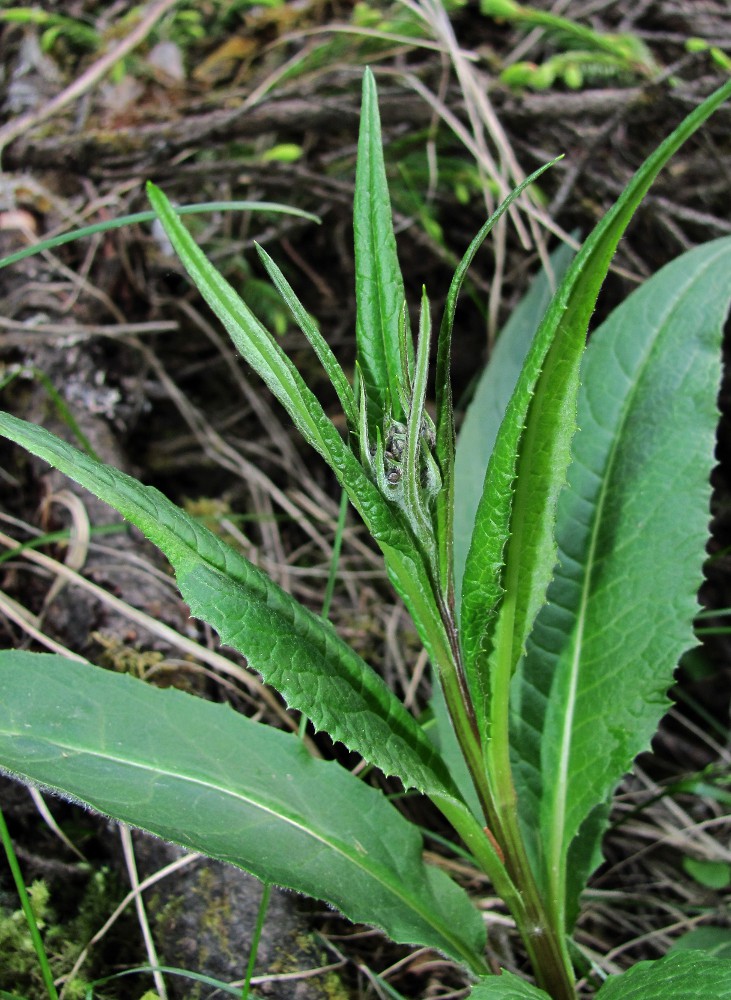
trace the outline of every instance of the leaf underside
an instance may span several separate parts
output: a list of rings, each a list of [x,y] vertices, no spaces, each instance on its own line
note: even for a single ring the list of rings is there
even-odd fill
[[[381,794],[335,763],[312,759],[297,738],[245,718],[225,705],[217,705],[172,689],[160,690],[134,678],[51,655],[8,651],[0,653],[0,767],[88,804],[99,811],[220,860],[237,865],[263,879],[327,900],[352,919],[380,927],[396,941],[433,947],[479,970],[484,937],[482,921],[465,894],[443,872],[423,865],[420,835]]]

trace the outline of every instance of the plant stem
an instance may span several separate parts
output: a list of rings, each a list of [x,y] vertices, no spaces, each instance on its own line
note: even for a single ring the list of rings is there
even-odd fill
[[[504,853],[506,868],[512,880],[520,889],[524,914],[513,913],[530,957],[539,986],[547,991],[554,1000],[575,1000],[575,982],[571,960],[568,952],[563,923],[550,918],[554,909],[542,897],[529,861],[520,827],[517,798],[510,759],[509,707],[513,662],[512,644],[514,631],[515,589],[508,588],[504,599],[499,629],[496,635],[495,661],[491,673],[490,726],[485,748],[484,766],[493,796],[493,811],[490,818],[494,826],[494,832]]]
[[[519,824],[517,801],[510,762],[509,723],[509,690],[512,671],[511,642],[499,643],[497,656],[502,658],[493,673],[489,738],[484,748],[481,744],[470,696],[466,688],[456,627],[444,601],[439,601],[440,614],[449,648],[441,647],[445,659],[436,660],[451,720],[488,824],[484,831],[471,814],[439,801],[434,801],[450,821],[510,909],[525,945],[539,985],[555,1000],[576,1000],[575,981],[562,926],[556,927],[542,898],[528,859]],[[509,613],[507,635],[512,636],[512,621]]]
[[[58,1000],[58,995],[41,936],[30,901],[3,814],[0,808],[0,840],[3,845],[25,917],[28,924],[30,934],[37,956],[42,977],[49,996],[53,1000]]]

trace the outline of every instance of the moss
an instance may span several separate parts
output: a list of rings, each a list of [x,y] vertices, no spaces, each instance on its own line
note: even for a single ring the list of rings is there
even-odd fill
[[[77,914],[70,921],[61,921],[54,906],[54,894],[44,880],[35,881],[29,888],[31,907],[44,940],[44,944],[54,977],[64,976],[73,965],[81,949],[104,921],[115,904],[114,892],[107,872],[101,869],[90,878],[79,904]],[[31,996],[45,996],[45,989],[36,954],[23,910],[0,907],[0,989]],[[89,982],[85,975],[80,975],[64,984],[66,1000],[84,1000],[89,988]],[[103,1000],[108,994],[95,990],[95,1000]]]
[[[300,934],[294,940],[296,954],[282,954],[278,960],[274,962],[269,970],[271,974],[281,974],[296,973],[302,970],[303,964],[303,956],[309,956],[314,963],[327,964],[327,956],[318,948],[313,937],[307,934]],[[350,1000],[350,994],[343,985],[337,972],[331,971],[309,982],[313,997],[315,989],[319,986],[321,992],[317,995],[323,1000]],[[251,991],[253,997],[264,996],[255,989]]]
[[[231,952],[229,929],[231,925],[232,915],[230,902],[225,894],[221,892],[221,888],[214,869],[204,868],[200,873],[195,889],[196,894],[200,896],[204,903],[204,911],[202,925],[216,937],[219,949],[229,957],[236,958]],[[204,963],[209,955],[201,953],[201,959]]]
[[[157,651],[144,651],[125,644],[117,636],[108,636],[99,631],[92,633],[91,637],[104,648],[99,657],[99,664],[104,667],[120,673],[128,673],[135,677],[143,678],[149,670],[159,664],[164,659],[164,655]]]

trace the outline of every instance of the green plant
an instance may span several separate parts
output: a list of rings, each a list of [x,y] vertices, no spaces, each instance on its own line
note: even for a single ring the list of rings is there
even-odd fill
[[[497,218],[545,166],[514,191],[473,240],[451,283],[437,340],[435,421],[425,409],[431,312],[424,292],[415,346],[411,339],[386,184],[374,79],[365,72],[355,198],[357,385],[353,388],[274,261],[260,248],[262,263],[328,373],[348,421],[345,441],[278,344],[199,250],[163,194],[150,184],[149,197],[181,259],[237,348],[283,405],[307,442],[326,460],[376,542],[429,654],[443,699],[435,702],[439,750],[378,676],[323,619],[302,607],[230,546],[158,493],[9,414],[0,414],[0,431],[107,500],[166,552],[192,614],[205,620],[299,711],[371,764],[432,798],[507,903],[521,933],[538,986],[510,974],[488,976],[483,923],[466,894],[442,872],[423,863],[419,834],[380,794],[337,765],[312,759],[299,741],[217,705],[47,654],[1,653],[0,763],[6,770],[87,802],[103,812],[245,868],[264,880],[327,899],[352,919],[379,926],[396,941],[426,945],[452,956],[478,978],[472,1000],[568,1000],[576,995],[570,938],[582,887],[596,865],[613,789],[659,724],[677,658],[690,645],[707,523],[722,326],[730,293],[731,240],[720,240],[690,252],[654,277],[620,307],[583,353],[589,320],[617,243],[653,179],[676,149],[731,93],[731,82],[710,97],[650,157],[571,263],[533,338],[530,322],[505,340],[484,377],[506,395],[481,413],[486,464],[466,436],[457,466],[449,373],[452,329],[459,290],[474,255]],[[638,966],[600,986],[599,1000],[731,996],[731,966],[691,950]]]
[[[0,12],[0,22],[15,23],[26,26],[33,25],[41,29],[40,45],[43,51],[50,51],[60,38],[65,38],[72,44],[83,48],[94,49],[98,47],[100,39],[98,33],[82,20],[44,11],[34,7],[10,7]]]
[[[631,34],[613,34],[597,32],[571,19],[509,0],[480,0],[481,13],[499,20],[507,20],[526,28],[542,28],[554,36],[567,51],[554,55],[540,64],[524,61],[513,63],[502,72],[501,79],[513,87],[530,87],[537,90],[547,89],[559,80],[572,89],[578,89],[594,79],[652,77],[658,73],[658,67],[650,51],[638,36]]]

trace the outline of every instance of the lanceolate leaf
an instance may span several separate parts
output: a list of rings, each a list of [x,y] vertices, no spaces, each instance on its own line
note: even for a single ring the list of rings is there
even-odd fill
[[[485,223],[470,244],[453,276],[445,304],[438,337],[435,385],[436,407],[436,455],[443,481],[443,487],[436,499],[437,536],[440,553],[441,584],[443,593],[451,596],[454,583],[454,532],[455,502],[462,502],[459,491],[455,490],[455,449],[451,378],[452,333],[458,298],[465,278],[477,252],[496,223],[517,197],[546,170],[557,161],[552,161],[537,170],[514,189]],[[469,523],[470,534],[479,497],[478,493]],[[494,436],[484,457],[483,470],[487,463],[494,440]],[[460,580],[467,548],[460,556]],[[536,330],[542,310],[530,333]],[[484,473],[479,482],[481,490]],[[477,459],[477,454],[470,461]]]
[[[692,951],[668,956],[663,959],[638,963],[623,974],[609,977],[596,996],[596,1000],[712,1000],[731,1000],[731,961],[715,958],[702,951]]]
[[[461,628],[467,671],[476,699],[481,689],[481,678],[490,662],[490,688],[499,688],[501,695],[491,700],[491,727],[499,726],[501,741],[505,727],[502,697],[545,595],[554,564],[553,532],[556,500],[565,478],[573,432],[579,365],[590,316],[619,239],[655,177],[675,151],[731,93],[731,81],[699,106],[644,163],[613,208],[606,214],[577,255],[551,305],[533,343],[499,433],[487,473],[465,569],[462,598]],[[498,609],[496,623],[490,616]]]
[[[432,657],[438,662],[442,655],[435,644],[444,641],[438,634],[443,632],[433,600],[429,598],[432,588],[425,565],[406,519],[384,499],[300,375],[290,360],[233,289],[210,263],[180,221],[164,195],[153,186],[149,186],[149,196],[172,243],[193,280],[210,306],[226,328],[236,347],[257,372],[285,408],[305,439],[329,463],[370,532],[383,551],[392,580],[414,620]],[[344,400],[347,395],[347,386],[340,384]],[[326,353],[319,349],[320,356],[327,362]]]
[[[148,195],[172,244],[190,276],[213,311],[221,321],[236,347],[284,407],[303,437],[331,466],[375,537],[392,535],[394,542],[398,534],[387,506],[332,423],[292,362],[231,286],[208,260],[192,238],[164,194],[153,185],[148,184]]]
[[[573,254],[571,248],[563,244],[550,256],[551,275],[542,270],[532,282],[528,291],[514,311],[498,337],[488,363],[482,374],[461,426],[455,454],[454,547],[455,593],[458,602],[461,596],[463,574],[476,514],[484,485],[485,474],[498,432],[527,354],[557,285],[563,277]]]
[[[159,690],[135,679],[45,654],[0,652],[0,767],[91,805],[95,809],[180,844],[241,867],[263,879],[327,900],[352,919],[381,927],[396,941],[431,946],[483,973],[484,928],[468,897],[444,873],[423,865],[419,834],[381,795],[336,764],[312,759],[296,738],[250,720],[221,705],[216,705],[174,690]]]
[[[175,570],[181,593],[197,615],[214,625],[225,639],[246,655],[251,666],[273,682],[291,706],[306,713],[318,730],[322,728],[388,774],[397,774],[406,785],[451,796],[452,783],[441,760],[415,720],[373,670],[337,634],[331,625],[301,606],[255,566],[154,489],[108,466],[102,465],[41,428],[0,412],[0,433],[27,448],[110,504],[148,536],[167,556]]]
[[[353,390],[330,347],[309,315],[280,269],[265,250],[257,244],[256,249],[269,277],[290,309],[295,319],[316,353],[331,383],[337,394],[350,430],[355,432],[358,424],[357,407]]]
[[[358,357],[369,405],[369,424],[372,430],[381,426],[384,413],[391,407],[395,418],[403,420],[399,389],[402,384],[398,327],[405,300],[403,281],[397,255],[388,188],[385,170],[375,80],[369,68],[364,75],[354,206],[355,258],[357,315],[356,330]]]
[[[557,528],[559,559],[547,604],[539,615],[523,667],[514,730],[517,772],[525,825],[535,835],[534,856],[543,858],[544,893],[555,903],[557,920],[563,921],[578,889],[566,854],[592,809],[604,803],[636,755],[647,746],[668,703],[666,696],[679,655],[694,644],[692,629],[709,518],[709,476],[714,462],[721,333],[731,293],[731,239],[705,245],[674,261],[630,297],[593,336],[585,357],[573,462],[559,508]],[[587,858],[601,831],[601,825],[593,824],[580,851]]]

